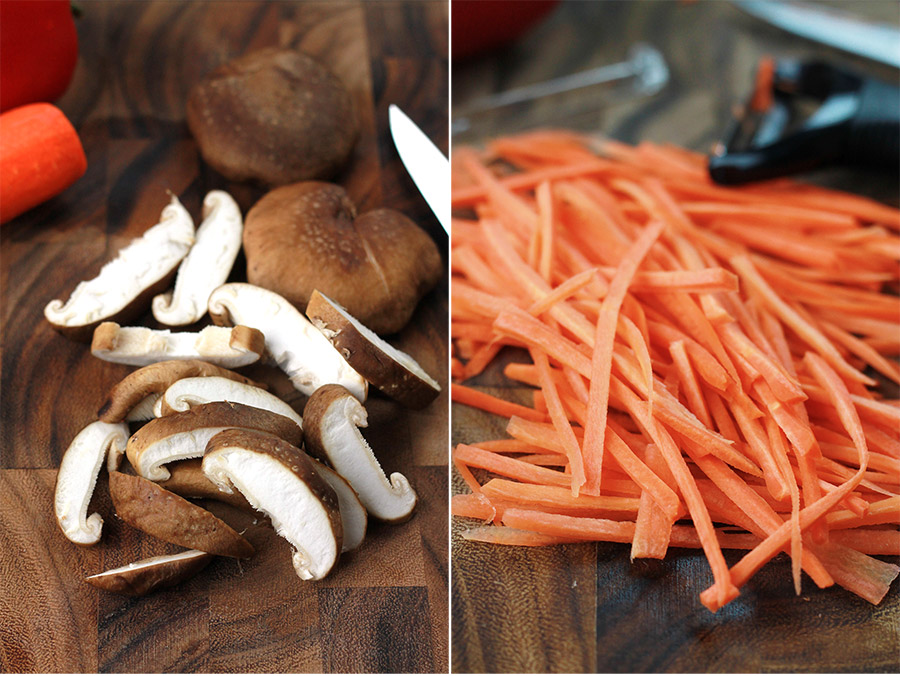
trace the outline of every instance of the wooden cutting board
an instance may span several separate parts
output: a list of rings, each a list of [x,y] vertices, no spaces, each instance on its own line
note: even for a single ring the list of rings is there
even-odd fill
[[[211,188],[231,191],[245,212],[264,191],[251,186],[229,183],[204,164],[184,122],[184,101],[191,86],[210,69],[244,52],[271,45],[290,45],[307,52],[335,71],[353,91],[363,131],[350,164],[338,178],[362,211],[384,205],[404,211],[431,234],[446,259],[448,240],[399,162],[387,129],[387,105],[398,104],[447,151],[447,9],[445,3],[115,2],[84,2],[79,20],[80,58],[73,83],[58,104],[78,128],[88,159],[88,172],[67,192],[2,227],[2,401],[0,447],[0,665],[5,672],[293,671],[432,672],[447,669],[447,392],[422,412],[410,412],[375,394],[367,404],[370,424],[365,433],[387,472],[403,471],[421,498],[414,518],[398,527],[371,522],[367,541],[322,582],[302,582],[292,570],[289,546],[268,527],[224,506],[205,505],[244,532],[258,553],[246,562],[219,558],[192,581],[138,600],[102,593],[82,581],[85,576],[139,559],[178,550],[122,524],[114,515],[103,471],[90,508],[104,518],[104,535],[99,545],[82,549],[65,539],[52,516],[56,469],[69,442],[94,416],[108,389],[133,369],[93,359],[86,345],[72,342],[53,332],[41,314],[48,300],[67,297],[78,281],[88,279],[128,241],[156,222],[172,191],[198,220],[202,198]],[[409,326],[391,340],[446,386],[447,279],[421,302]],[[277,370],[259,366],[247,370],[301,410],[305,401]],[[236,264],[233,281],[245,280],[243,257]],[[141,323],[158,328],[149,312]]]
[[[886,598],[876,607],[839,588],[820,590],[804,575],[802,596],[794,596],[789,561],[783,554],[768,564],[743,588],[740,598],[714,615],[701,606],[697,595],[713,581],[702,552],[673,548],[665,561],[629,561],[629,546],[601,543],[539,548],[504,547],[465,541],[459,535],[473,521],[452,519],[452,668],[454,672],[900,672],[900,580],[896,580]],[[452,106],[462,112],[469,101],[498,90],[526,85],[622,60],[633,43],[646,42],[661,50],[672,72],[669,86],[651,99],[596,88],[514,109],[513,125],[528,117],[563,127],[606,134],[632,144],[644,139],[706,151],[722,132],[732,104],[749,93],[756,63],[762,55],[822,58],[894,81],[897,74],[778,31],[743,14],[730,3],[609,1],[601,3],[561,3],[547,21],[493,57],[454,65]],[[818,173],[815,180],[898,205],[896,177],[836,169]],[[504,437],[505,426],[499,418],[454,403],[451,436],[454,444]],[[528,361],[527,355],[502,354],[501,362],[470,384],[509,400],[530,403],[530,389],[516,388],[502,376],[503,360]],[[844,2],[837,5],[875,21],[896,22],[896,2]],[[509,127],[500,115],[485,118],[489,134],[502,133]],[[726,561],[733,566],[742,552],[725,551]],[[453,492],[468,492],[457,476]]]

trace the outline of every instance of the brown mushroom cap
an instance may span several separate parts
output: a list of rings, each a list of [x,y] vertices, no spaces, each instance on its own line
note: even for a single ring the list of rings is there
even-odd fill
[[[246,558],[253,555],[254,550],[251,544],[225,523],[206,510],[142,477],[111,471],[109,475],[110,494],[118,516],[128,524],[153,536],[168,542],[210,553],[229,557]]]
[[[278,188],[265,195],[247,214],[243,238],[249,282],[277,292],[303,311],[316,287],[343,306],[355,317],[378,334],[392,333],[400,330],[409,320],[419,300],[437,283],[443,272],[443,263],[436,245],[424,231],[400,212],[379,208],[357,217],[355,207],[342,187],[324,182],[304,182]]]
[[[290,49],[267,48],[240,57],[215,69],[192,89],[186,106],[186,119],[205,161],[228,179],[238,181],[251,180],[270,185],[279,185],[314,178],[326,178],[336,173],[350,155],[358,134],[358,123],[351,96],[340,80],[309,56]]]
[[[88,583],[103,590],[128,596],[143,596],[159,588],[171,587],[193,576],[205,567],[212,560],[213,555],[197,550],[189,550],[175,554],[153,557],[138,561],[85,578]]]
[[[126,451],[129,461],[139,475],[154,480],[163,480],[169,478],[169,471],[161,466],[173,461],[202,456],[206,444],[212,436],[227,428],[242,428],[258,430],[273,434],[297,446],[301,446],[303,439],[303,430],[294,420],[266,410],[231,402],[214,401],[149,421],[128,440]]]
[[[407,407],[418,409],[423,408],[436,398],[440,391],[440,385],[424,371],[413,358],[382,340],[328,297],[315,290],[307,307],[307,314],[312,322],[331,342],[352,367],[374,386]]]
[[[113,387],[104,403],[98,412],[98,418],[105,422],[114,423],[123,421],[130,411],[150,395],[159,395],[176,381],[186,377],[219,376],[265,389],[267,387],[230,370],[199,360],[171,360],[152,364],[134,371]]]

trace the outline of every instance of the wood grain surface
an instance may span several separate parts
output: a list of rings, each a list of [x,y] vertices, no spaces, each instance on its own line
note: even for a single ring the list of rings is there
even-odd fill
[[[409,412],[377,393],[370,396],[367,438],[387,471],[402,471],[421,497],[415,517],[398,527],[372,521],[362,548],[344,557],[326,580],[304,583],[292,570],[289,545],[265,523],[220,503],[203,504],[244,534],[258,552],[248,561],[216,558],[201,574],[177,587],[138,599],[113,596],[85,584],[83,577],[145,557],[179,551],[120,522],[114,514],[103,471],[90,508],[105,518],[102,543],[82,549],[65,539],[53,516],[53,494],[60,457],[79,430],[93,419],[108,390],[133,369],[92,358],[86,345],[69,341],[52,330],[41,313],[51,298],[66,298],[79,280],[92,278],[120,247],[155,223],[172,192],[198,220],[202,198],[211,188],[229,190],[245,212],[264,192],[258,186],[230,183],[204,164],[184,122],[184,103],[191,86],[208,71],[234,57],[264,46],[289,45],[309,53],[340,76],[353,94],[363,130],[351,161],[338,177],[362,211],[384,205],[404,211],[433,237],[446,261],[447,238],[398,159],[388,132],[387,105],[397,103],[447,152],[448,11],[444,2],[83,2],[77,26],[81,48],[74,81],[58,104],[76,126],[88,156],[88,173],[66,192],[4,226],[0,232],[0,309],[2,340],[0,434],[0,666],[4,672],[443,672],[448,666],[447,436],[449,423],[446,391],[424,411]],[[390,340],[447,386],[447,279],[443,279],[419,306],[409,326]],[[301,409],[305,401],[277,370],[258,365],[244,370]],[[245,280],[243,257],[239,258],[231,279]],[[140,323],[159,329],[149,312]]]
[[[573,544],[547,548],[502,547],[462,540],[459,533],[474,522],[455,518],[451,526],[452,671],[458,672],[897,672],[900,668],[900,593],[897,581],[877,608],[838,587],[819,591],[805,575],[802,596],[794,596],[788,557],[780,554],[746,585],[738,599],[714,615],[699,604],[698,594],[713,581],[702,552],[672,549],[664,561],[629,561],[628,546],[613,544]],[[546,20],[516,43],[486,57],[452,65],[452,115],[459,115],[480,96],[623,60],[630,45],[642,40],[662,51],[672,78],[664,91],[652,98],[635,97],[624,90],[599,88],[542,100],[495,116],[482,116],[470,132],[453,138],[453,146],[532,125],[552,125],[603,134],[632,143],[645,139],[675,143],[705,152],[723,131],[733,103],[744,100],[752,84],[755,65],[762,55],[809,57],[818,56],[897,82],[895,72],[785,34],[743,14],[727,2],[562,2]],[[866,194],[896,206],[900,200],[895,177],[836,169],[816,173],[810,180]],[[504,436],[505,420],[459,405],[453,405],[451,438],[454,444]],[[512,387],[500,372],[507,361],[528,361],[527,355],[506,351],[497,364],[473,381],[480,389],[528,404],[530,389]],[[845,2],[839,6],[897,26],[900,10],[895,2]],[[733,566],[742,553],[725,551],[726,560]],[[452,492],[468,491],[455,475]]]

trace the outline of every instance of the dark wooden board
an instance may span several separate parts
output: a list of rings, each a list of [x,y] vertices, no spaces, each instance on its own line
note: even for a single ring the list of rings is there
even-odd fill
[[[877,608],[837,587],[821,591],[804,575],[802,596],[794,596],[788,558],[780,554],[745,586],[739,599],[714,615],[699,604],[698,595],[713,579],[701,552],[672,549],[666,560],[629,562],[628,546],[602,543],[539,548],[502,547],[464,541],[459,535],[472,521],[454,518],[451,528],[452,671],[456,672],[897,672],[900,668],[900,582]],[[724,129],[733,103],[744,99],[752,84],[755,65],[760,56],[819,56],[896,81],[896,71],[872,65],[778,31],[721,2],[610,2],[596,3],[562,2],[546,20],[517,42],[488,57],[453,65],[452,100],[454,116],[479,96],[623,60],[630,44],[645,41],[663,52],[672,74],[668,87],[654,98],[633,98],[599,88],[544,100],[515,110],[515,116],[484,117],[468,136],[453,137],[453,144],[511,130],[530,120],[609,136],[632,143],[647,139],[706,151]],[[896,206],[900,200],[895,177],[835,169],[816,173],[813,180],[873,196]],[[504,421],[461,405],[452,406],[452,443],[503,437]],[[499,363],[473,381],[477,386],[505,398],[530,402],[527,390],[513,387],[500,371],[506,360],[527,361],[527,355],[503,352]],[[896,2],[848,2],[842,7],[897,26],[900,15]],[[741,553],[725,552],[726,560],[734,565]],[[457,475],[452,492],[467,491]]]
[[[227,182],[203,163],[184,121],[184,100],[192,85],[210,69],[251,49],[288,44],[311,54],[338,74],[352,90],[363,130],[350,163],[335,180],[345,186],[361,211],[380,206],[400,209],[432,235],[446,261],[447,238],[401,165],[388,133],[387,105],[398,103],[446,152],[447,146],[448,11],[444,2],[84,2],[79,20],[80,57],[72,85],[58,104],[79,130],[88,159],[88,172],[70,190],[6,225],[0,230],[0,315],[2,319],[2,399],[0,447],[0,665],[4,672],[199,672],[446,671],[448,663],[447,439],[449,423],[446,391],[424,411],[411,412],[374,393],[367,404],[370,425],[365,434],[387,471],[402,471],[421,497],[417,513],[398,527],[372,522],[363,548],[343,558],[332,576],[315,583],[301,581],[292,570],[289,545],[267,526],[224,505],[205,505],[242,531],[258,550],[251,560],[216,559],[194,580],[139,600],[102,593],[82,581],[85,576],[141,558],[179,550],[128,527],[115,517],[103,471],[90,509],[104,517],[104,535],[99,545],[83,549],[64,539],[53,516],[53,491],[61,455],[79,430],[94,419],[108,389],[133,369],[93,359],[86,345],[69,341],[52,330],[41,314],[48,300],[67,297],[78,281],[90,278],[121,246],[156,222],[172,191],[197,220],[203,195],[214,187],[231,191],[245,212],[265,192],[257,187]],[[443,384],[447,383],[447,279],[421,302],[409,326],[390,341],[413,356]],[[279,372],[264,366],[246,369],[301,410],[305,400]],[[232,279],[244,280],[243,259],[239,258]],[[149,313],[139,323],[159,328]]]

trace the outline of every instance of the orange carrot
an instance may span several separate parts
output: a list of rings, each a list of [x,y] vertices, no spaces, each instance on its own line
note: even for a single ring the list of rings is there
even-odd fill
[[[645,229],[624,256],[610,285],[609,292],[603,302],[597,322],[591,366],[588,411],[588,419],[582,451],[585,468],[585,484],[590,493],[599,490],[602,465],[607,409],[609,398],[609,380],[612,367],[612,355],[618,315],[631,281],[640,264],[665,227],[663,222],[655,222]]]
[[[742,584],[779,551],[788,554],[796,590],[804,570],[820,589],[837,583],[875,604],[883,597],[898,570],[870,556],[900,553],[900,402],[884,399],[872,372],[900,382],[900,368],[889,356],[900,354],[900,301],[888,291],[900,281],[900,212],[867,199],[782,179],[736,189],[714,185],[707,176],[705,156],[678,147],[581,139],[574,133],[540,131],[490,142],[486,154],[463,148],[454,152],[452,203],[472,210],[456,220],[451,246],[453,378],[491,371],[501,346],[525,347],[531,362],[507,364],[504,375],[533,388],[534,407],[508,403],[497,397],[473,398],[468,388],[453,387],[452,396],[508,418],[507,438],[456,446],[453,461],[473,497],[453,500],[452,513],[495,523],[467,530],[465,540],[539,547],[594,540],[630,543],[632,557],[664,557],[672,546],[701,547],[713,574],[713,585],[700,594],[700,602],[715,611],[736,597]],[[744,549],[745,556],[729,569],[721,552],[726,548]]]
[[[518,415],[530,420],[542,421],[546,419],[545,415],[527,407],[509,402],[472,388],[454,382],[451,387],[451,397],[453,401],[465,404],[499,415],[506,416]]]
[[[31,103],[7,111],[0,115],[0,184],[0,223],[4,223],[60,193],[84,174],[87,167],[87,160],[76,130],[60,110],[49,103]]]

